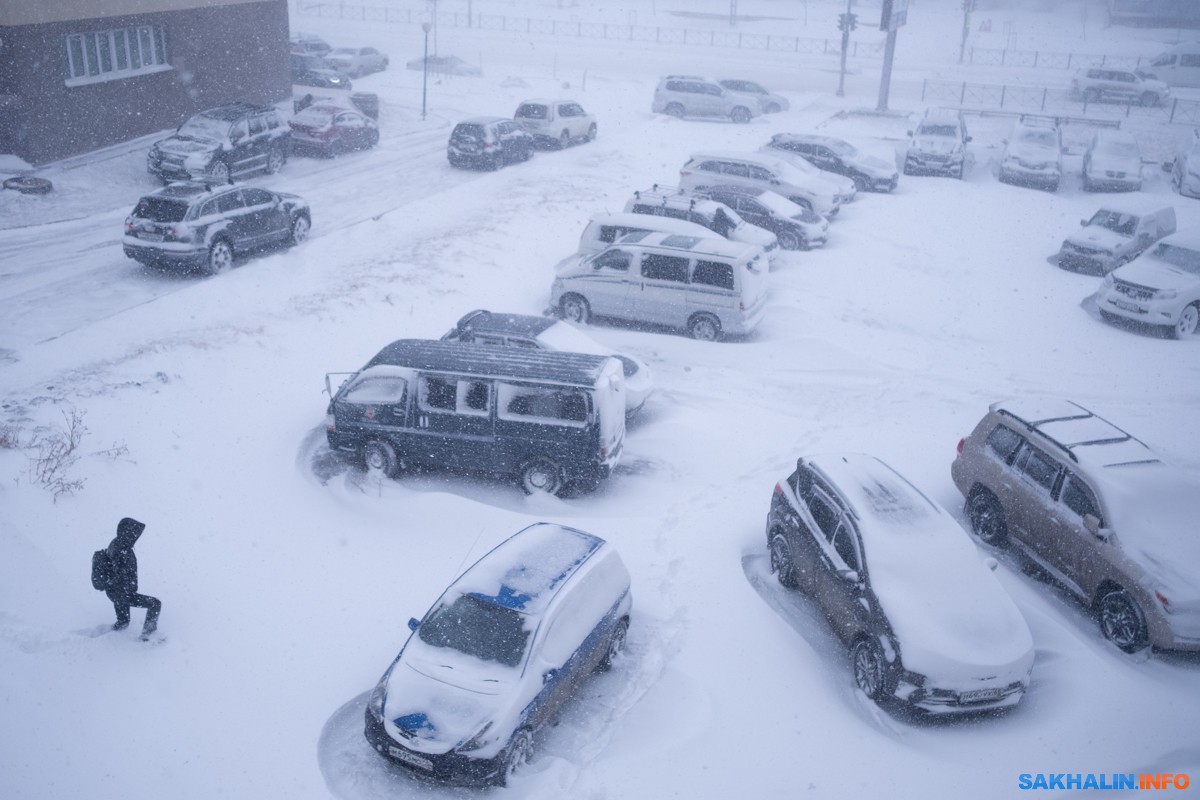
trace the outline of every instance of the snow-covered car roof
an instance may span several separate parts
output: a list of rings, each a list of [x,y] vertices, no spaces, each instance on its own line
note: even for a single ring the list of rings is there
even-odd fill
[[[920,672],[930,663],[943,664],[947,658],[960,664],[1010,665],[1032,657],[1032,637],[1021,613],[984,562],[981,554],[960,525],[948,513],[889,466],[873,456],[858,454],[808,456],[803,460],[820,471],[852,507],[864,548],[863,558],[871,587],[903,647],[905,665]]]
[[[518,348],[502,348],[464,343],[427,340],[398,340],[386,346],[365,365],[364,369],[383,364],[421,369],[434,369],[488,377],[501,377],[518,375],[525,379],[588,387],[593,386],[605,372],[611,359],[605,356]]]

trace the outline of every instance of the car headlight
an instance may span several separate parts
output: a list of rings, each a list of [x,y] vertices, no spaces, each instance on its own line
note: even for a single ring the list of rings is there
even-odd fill
[[[477,750],[483,747],[491,741],[485,736],[494,724],[490,720],[487,724],[468,740],[459,745],[456,749],[461,752],[468,752]]]
[[[383,675],[372,692],[368,704],[368,708],[372,716],[378,720],[382,720],[383,710],[386,697],[386,687],[391,671],[389,668]]]
[[[1164,290],[1157,290],[1155,293],[1155,299],[1164,300],[1170,300],[1178,297],[1178,290],[1170,289],[1166,289]]]
[[[1107,273],[1104,277],[1102,281],[1102,286],[1107,289],[1115,288],[1115,279],[1111,273]]]

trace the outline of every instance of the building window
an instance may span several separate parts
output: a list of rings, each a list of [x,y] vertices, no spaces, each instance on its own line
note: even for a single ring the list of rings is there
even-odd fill
[[[124,78],[169,69],[164,30],[159,26],[140,26],[129,28],[69,35],[65,37],[67,64],[67,85],[72,86]]]

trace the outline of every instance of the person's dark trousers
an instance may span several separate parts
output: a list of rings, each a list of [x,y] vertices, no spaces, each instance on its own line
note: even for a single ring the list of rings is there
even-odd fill
[[[161,608],[161,602],[156,598],[136,593],[128,596],[114,595],[110,593],[108,597],[113,603],[117,619],[115,629],[122,629],[128,626],[130,622],[130,607],[145,608],[147,612],[143,628],[143,634],[153,633],[157,627],[157,621]]]

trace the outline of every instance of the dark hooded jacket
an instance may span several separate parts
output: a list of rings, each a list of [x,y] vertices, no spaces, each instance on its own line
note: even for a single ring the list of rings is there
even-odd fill
[[[124,518],[118,523],[116,536],[107,548],[113,568],[113,580],[107,592],[111,597],[128,597],[137,593],[138,586],[137,573],[137,559],[132,549],[145,528],[145,524],[131,518]]]

